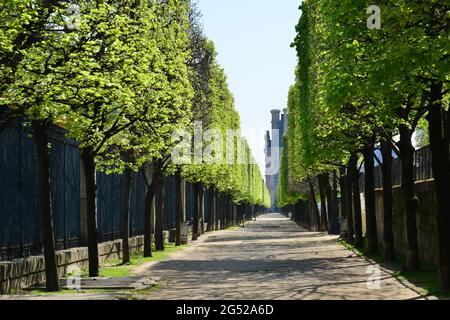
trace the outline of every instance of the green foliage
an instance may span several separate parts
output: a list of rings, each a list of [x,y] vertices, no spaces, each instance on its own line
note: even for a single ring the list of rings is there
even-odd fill
[[[56,3],[50,2],[20,1],[6,0],[0,8],[0,19],[1,23],[0,34],[0,104],[2,108],[7,107],[14,109],[17,117],[27,115],[29,120],[53,120],[58,116],[68,111],[64,106],[51,104],[51,98],[58,89],[53,83],[58,76],[55,72],[54,68],[70,59],[67,54],[62,54],[61,48],[65,46],[65,39],[62,31],[67,23],[63,11],[69,6],[67,2]]]
[[[186,63],[188,57],[187,12],[187,2],[183,0],[171,0],[163,2],[155,1],[150,3],[138,1],[129,6],[124,4],[117,7],[106,4],[87,10],[81,21],[90,21],[83,33],[87,39],[91,34],[98,35],[90,40],[88,49],[77,54],[75,63],[82,66],[77,74],[72,66],[68,68],[65,79],[66,85],[77,95],[66,96],[66,103],[70,105],[72,111],[68,115],[68,128],[71,135],[79,141],[81,147],[92,147],[97,155],[97,167],[102,170],[121,172],[126,164],[121,154],[126,151],[132,151],[136,157],[134,170],[150,159],[160,157],[165,148],[171,145],[170,134],[173,130],[186,125],[190,112],[190,99],[192,95]],[[111,19],[111,11],[116,15],[115,19]],[[79,83],[86,84],[80,89]]]
[[[448,58],[448,36],[444,21],[448,18],[449,6],[434,0],[416,2],[406,1],[381,1],[376,4],[381,7],[382,30],[369,30],[366,24],[368,16],[367,9],[372,3],[367,1],[351,0],[340,1],[339,6],[332,2],[322,0],[314,1],[304,0],[301,7],[302,14],[297,27],[297,36],[293,44],[297,51],[299,61],[296,73],[296,82],[289,92],[289,125],[288,140],[291,147],[289,151],[289,173],[294,181],[300,182],[309,177],[341,166],[347,163],[350,154],[359,152],[373,136],[391,138],[401,125],[414,130],[418,124],[423,128],[422,120],[427,111],[430,86],[437,81],[443,83],[444,105],[448,105],[449,94],[448,85],[450,64]],[[419,133],[425,132],[419,128]]]
[[[282,151],[280,167],[278,184],[277,191],[277,206],[282,208],[288,205],[294,205],[302,198],[300,194],[296,192],[291,192],[289,186],[289,181],[290,177],[289,172],[289,164],[288,166],[289,160],[288,152],[290,145],[289,147],[286,134],[283,138],[283,147]]]
[[[421,121],[419,121],[418,126],[416,130],[415,141],[415,147],[420,148],[422,148],[429,145],[430,143],[429,132],[428,127],[428,123],[425,119],[421,119]]]
[[[191,163],[182,166],[183,175],[186,180],[213,188],[220,192],[231,194],[235,203],[240,203],[244,202],[252,204],[270,206],[269,195],[259,168],[255,163],[248,145],[240,132],[240,117],[235,108],[234,99],[227,82],[227,77],[224,70],[217,61],[217,55],[214,44],[204,36],[198,21],[199,14],[195,8],[191,8],[191,26],[190,30],[191,46],[191,58],[189,62],[191,83],[195,93],[192,102],[192,121],[195,125],[192,132],[203,138],[201,143],[194,141],[194,153]],[[215,147],[211,154],[211,158],[203,157],[199,160],[197,155],[207,155],[210,147]]]
[[[136,170],[151,159],[160,157],[172,143],[169,136],[175,129],[187,127],[191,114],[190,103],[193,94],[186,63],[189,57],[188,16],[188,0],[148,1],[135,0],[126,2],[116,0],[82,1],[76,5],[78,23],[72,27],[68,24],[69,18],[68,9],[73,5],[72,1],[49,2],[11,1],[11,6],[2,6],[1,13],[7,23],[6,28],[1,28],[2,56],[6,61],[11,50],[20,54],[18,59],[2,64],[1,75],[6,80],[1,92],[2,104],[13,106],[31,119],[48,119],[65,127],[71,136],[77,140],[81,148],[91,148],[96,156],[97,169],[108,172],[122,172],[127,165]],[[22,49],[12,47],[23,38],[30,43]],[[133,153],[132,161],[123,158],[125,152]],[[21,10],[19,15],[13,13],[12,9]],[[5,19],[9,13],[15,19]],[[14,8],[12,2],[21,4]]]
[[[294,182],[302,182],[308,177],[316,175],[333,167],[344,161],[348,156],[346,149],[342,147],[344,137],[341,132],[347,129],[338,122],[343,117],[341,113],[334,110],[326,102],[328,84],[325,77],[327,65],[325,58],[327,41],[322,21],[319,14],[322,4],[316,2],[306,1],[301,5],[302,15],[297,26],[297,36],[293,44],[297,51],[299,62],[296,71],[296,82],[289,90],[288,108],[289,112],[288,126],[289,155],[289,172]]]
[[[260,170],[254,162],[247,144],[241,136],[239,115],[235,108],[233,95],[229,89],[225,72],[218,62],[214,44],[203,35],[195,7],[189,0],[144,0],[122,1],[118,0],[64,1],[6,0],[0,7],[0,107],[14,109],[18,115],[63,126],[84,150],[90,150],[95,157],[96,169],[108,173],[121,173],[127,168],[137,171],[151,162],[160,161],[160,170],[170,175],[176,169],[170,158],[171,152],[178,142],[173,135],[178,129],[193,130],[194,122],[201,121],[205,130],[215,130],[212,140],[223,145],[223,153],[212,154],[222,160],[214,164],[202,163],[182,166],[183,176],[191,182],[198,182],[234,196],[235,202],[247,202],[253,204],[266,204],[269,197]],[[245,162],[239,162],[236,154],[232,160],[227,159],[227,130],[233,130],[239,134],[232,139],[231,148],[244,150]],[[74,9],[76,16],[72,16],[69,9]],[[204,148],[212,141],[205,141]]]

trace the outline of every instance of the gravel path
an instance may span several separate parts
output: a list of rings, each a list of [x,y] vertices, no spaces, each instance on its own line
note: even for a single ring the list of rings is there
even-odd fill
[[[173,299],[194,300],[217,299],[232,300],[236,299],[291,300],[311,299],[342,300],[367,299],[373,300],[396,299],[424,299],[418,288],[404,280],[398,280],[392,276],[393,270],[380,268],[377,264],[355,255],[337,243],[337,237],[319,233],[307,232],[293,222],[278,214],[261,216],[257,221],[248,223],[246,227],[235,230],[226,230],[207,234],[191,246],[183,250],[171,254],[167,260],[141,265],[134,270],[140,276],[162,278],[161,289],[139,294],[126,292],[79,294],[66,294],[55,296],[27,297],[21,296],[0,297],[0,299],[38,299],[89,300],[130,299],[169,300]],[[379,287],[372,281],[373,288],[368,287],[368,272],[381,280]]]
[[[293,222],[277,214],[262,216],[255,222],[248,223],[247,227],[234,231],[227,230],[213,233],[201,242],[172,256],[171,260],[158,263],[142,273],[164,278],[168,282],[163,288],[150,295],[150,299],[252,299],[331,299],[335,300],[362,299],[423,299],[418,288],[404,280],[400,281],[391,276],[394,271],[380,268],[380,274],[376,273],[378,265],[356,256],[337,243],[337,238],[320,233],[307,232]],[[381,281],[378,289],[376,281],[368,288],[368,271]]]

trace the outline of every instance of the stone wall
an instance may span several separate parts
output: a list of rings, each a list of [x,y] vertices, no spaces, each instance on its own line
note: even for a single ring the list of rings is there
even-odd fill
[[[416,194],[420,200],[420,205],[417,211],[417,225],[418,233],[419,255],[422,262],[438,264],[438,244],[436,218],[437,210],[434,181],[431,180],[416,182]],[[403,256],[406,256],[407,250],[406,225],[406,212],[402,195],[402,189],[399,187],[393,187],[393,204],[394,226],[394,239],[396,252]],[[378,233],[378,239],[380,244],[382,244],[383,238],[384,223],[383,214],[383,196],[382,189],[376,189],[376,209]],[[363,232],[365,230],[364,194],[361,194],[363,215]]]
[[[0,294],[14,293],[31,286],[45,282],[45,268],[43,256],[35,256],[23,259],[19,259],[12,261],[4,262],[0,262]],[[82,269],[88,267],[88,247],[80,247],[67,250],[57,251],[57,258],[60,276],[66,275],[69,266],[77,266]],[[100,262],[110,259],[117,259],[121,258],[122,244],[122,240],[116,240],[99,244],[99,256]],[[143,248],[144,242],[144,236],[130,238],[130,251],[137,252]],[[168,233],[165,231],[165,238],[168,239]]]

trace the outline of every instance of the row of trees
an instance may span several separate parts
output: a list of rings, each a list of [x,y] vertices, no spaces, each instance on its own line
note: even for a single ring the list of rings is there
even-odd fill
[[[443,289],[450,290],[450,202],[449,113],[449,73],[448,20],[449,5],[438,1],[377,1],[382,15],[366,1],[345,0],[336,5],[328,1],[304,1],[301,6],[302,15],[297,28],[297,36],[293,44],[297,50],[299,62],[296,73],[296,82],[289,94],[288,168],[289,178],[298,183],[317,177],[325,182],[329,181],[324,175],[340,171],[341,206],[348,221],[348,239],[358,246],[365,244],[367,254],[378,252],[378,246],[374,186],[374,161],[381,163],[383,174],[383,189],[384,235],[382,240],[385,260],[392,260],[395,256],[393,229],[391,165],[393,152],[400,158],[402,170],[402,192],[406,215],[407,253],[406,270],[420,270],[417,235],[416,210],[419,204],[414,190],[413,134],[419,128],[428,130],[432,152],[438,210],[437,220],[440,264],[440,284]],[[359,172],[363,162],[365,173],[365,186],[366,236],[362,235]],[[382,160],[373,154],[376,149],[381,150]],[[371,28],[381,22],[381,29]]]
[[[214,44],[203,35],[196,4],[188,0],[126,0],[59,1],[6,0],[0,6],[0,128],[4,129],[17,118],[24,118],[33,129],[39,167],[39,189],[42,220],[47,289],[52,291],[59,290],[59,286],[52,218],[49,129],[51,125],[57,124],[65,128],[68,136],[75,139],[80,146],[87,194],[87,219],[90,277],[99,275],[96,187],[96,172],[123,173],[125,185],[124,192],[123,225],[124,263],[130,260],[128,244],[131,181],[133,171],[142,173],[147,183],[145,222],[145,257],[152,254],[152,221],[155,221],[155,240],[157,250],[164,250],[163,227],[164,176],[175,175],[177,183],[177,199],[181,199],[181,186],[183,178],[195,184],[196,202],[194,225],[194,239],[199,233],[203,188],[212,189],[215,202],[224,201],[234,210],[244,207],[259,210],[268,203],[269,197],[259,170],[244,139],[238,134],[233,138],[232,149],[244,148],[245,161],[222,162],[212,165],[204,163],[186,164],[172,161],[172,154],[175,147],[186,141],[175,137],[173,133],[182,129],[192,133],[200,122],[203,129],[216,129],[217,134],[223,134],[228,129],[239,130],[239,119],[224,71],[217,62]],[[182,200],[177,202],[177,245],[181,240],[181,224],[183,220]],[[208,145],[204,142],[196,145],[201,151]],[[211,154],[218,156],[224,146]],[[212,135],[210,142],[222,140]]]

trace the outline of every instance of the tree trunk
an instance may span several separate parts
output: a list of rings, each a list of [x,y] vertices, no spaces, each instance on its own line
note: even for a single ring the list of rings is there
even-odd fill
[[[376,254],[378,251],[378,246],[377,223],[376,217],[375,198],[374,164],[374,158],[373,154],[374,150],[374,139],[371,139],[370,143],[364,148],[363,152],[364,156],[365,178],[365,182],[364,195],[365,199],[366,219],[366,254],[369,255]]]
[[[228,195],[227,200],[226,212],[227,218],[227,228],[230,228],[232,225],[232,214],[233,214],[232,210],[231,195]]]
[[[204,223],[205,218],[204,215],[204,190],[203,186],[201,186],[199,191],[199,208],[200,224],[200,228],[199,235],[203,235],[204,233],[205,228]]]
[[[152,209],[154,198],[154,190],[155,182],[152,176],[152,181],[148,180],[146,169],[142,169],[142,173],[145,179],[147,185],[146,186],[145,204],[144,211],[144,258],[152,257]],[[153,177],[153,171],[152,174]]]
[[[207,226],[207,232],[209,232],[213,231],[214,227],[214,212],[215,208],[214,199],[214,191],[213,189],[209,189],[208,195],[209,211]]]
[[[231,201],[231,196],[229,195],[227,195],[226,204],[226,227],[229,228],[231,227],[232,222],[232,218]]]
[[[384,253],[383,253],[385,261],[391,261],[395,259],[394,235],[393,232],[393,205],[392,182],[392,148],[390,142],[383,139],[381,141],[381,149],[383,160],[382,166],[383,184],[383,204],[384,226],[384,237],[383,241],[384,245]]]
[[[155,228],[155,246],[157,251],[165,251],[164,234],[164,196],[165,198],[164,190],[164,186],[165,180],[162,174],[159,180],[158,180],[155,199],[156,203],[155,213],[156,217]]]
[[[354,173],[356,165],[357,159],[356,155],[352,155],[347,169],[346,182],[346,201],[347,205],[346,206],[347,210],[346,214],[347,222],[347,239],[349,243],[354,243],[354,237],[353,214],[353,209],[352,184]]]
[[[225,223],[225,194],[221,194],[220,197],[220,230],[224,230],[226,228],[225,225],[226,221]]]
[[[176,192],[177,196],[176,213],[176,246],[180,246],[181,244],[181,225],[183,221],[183,199],[182,188],[181,184],[182,182],[180,169],[178,169],[175,175]]]
[[[214,221],[215,225],[214,226],[214,230],[217,231],[219,230],[219,219],[220,211],[219,213],[220,207],[220,195],[216,190],[215,193],[215,199],[214,204],[215,202],[214,217]]]
[[[130,231],[130,218],[131,196],[132,172],[130,168],[126,168],[123,176],[124,182],[123,197],[123,201],[122,232],[122,240],[123,252],[122,263],[127,264],[131,262],[130,255],[129,239]]]
[[[337,235],[341,234],[340,233],[339,224],[339,207],[338,186],[338,180],[337,171],[333,172],[332,194],[332,206],[333,210],[332,211],[333,215],[332,234]]]
[[[145,199],[145,203],[144,226],[144,256],[145,258],[152,257],[152,227],[151,229],[152,221],[152,210],[154,198],[154,192],[151,191],[152,187],[147,185],[147,189]]]
[[[347,181],[345,169],[343,166],[340,170],[340,178],[339,180],[341,197],[340,198],[340,207],[339,218],[342,218],[346,216],[347,212],[347,192],[346,187]],[[341,219],[339,222],[339,226],[341,229]]]
[[[153,235],[154,231],[152,227],[153,222],[155,213],[154,207],[155,195],[157,186],[161,178],[160,166],[158,160],[155,160],[151,165],[151,170],[148,163],[147,165],[147,170],[142,168],[141,172],[146,182],[146,186],[147,188],[145,197],[144,228],[144,258],[152,257],[152,247]],[[148,177],[151,173],[151,181],[149,181]],[[149,174],[146,173],[149,172]]]
[[[449,114],[443,109],[442,102],[442,83],[434,83],[431,88],[431,109],[428,116],[430,138],[432,157],[432,166],[435,180],[437,207],[438,207],[437,215],[437,219],[439,251],[439,280],[441,289],[446,291],[450,290],[450,192],[450,172],[449,147],[450,143],[449,138]]]
[[[194,193],[194,198],[193,219],[193,225],[192,240],[194,241],[198,240],[199,233],[199,229],[200,209],[200,190],[201,186],[200,183],[196,183],[193,185]]]
[[[58,273],[58,268],[56,256],[56,249],[53,222],[53,218],[51,192],[51,179],[50,164],[51,158],[49,146],[48,125],[40,122],[33,122],[34,136],[36,146],[38,167],[39,183],[39,195],[41,215],[42,233],[42,237],[44,249],[46,285],[46,290],[50,292],[60,291],[60,287]]]
[[[228,194],[224,194],[223,201],[223,211],[222,209],[223,215],[223,225],[222,229],[224,230],[227,229],[228,225]]]
[[[311,179],[308,180],[308,181],[310,192],[310,197],[311,217],[311,231],[320,231],[320,220],[319,211],[315,195],[315,192],[313,183]]]
[[[310,230],[312,230],[312,214],[310,212],[310,207],[309,205],[310,201],[308,200],[305,205],[305,227]],[[309,196],[308,199],[310,198]]]
[[[234,200],[231,200],[232,219],[231,225],[233,226],[237,226],[237,221],[236,216],[237,218],[236,211],[236,206],[234,202]]]
[[[83,162],[85,175],[87,203],[87,222],[88,244],[89,268],[89,277],[99,277],[99,271],[98,243],[99,233],[97,225],[97,189],[96,182],[95,159],[94,148],[88,147],[83,149],[82,148],[81,157]]]
[[[361,201],[360,190],[360,172],[358,166],[358,161],[355,161],[352,163],[354,166],[352,170],[353,176],[352,180],[353,196],[353,211],[354,233],[354,241],[355,247],[363,247],[363,242],[362,219]]]
[[[205,190],[203,186],[201,186],[200,191],[200,235],[203,235],[205,232]]]
[[[330,182],[330,177],[329,173],[325,173],[327,174],[324,174],[324,180],[325,192],[327,201],[327,205],[328,211],[327,209],[328,219],[328,231],[330,234],[334,234],[333,229],[335,218],[335,212],[333,202],[333,193],[332,188]]]
[[[321,231],[325,231],[328,230],[327,208],[326,203],[326,196],[325,187],[324,176],[320,175],[316,178],[318,179],[319,187],[319,191],[321,203],[320,214],[321,212],[321,224]]]
[[[406,271],[413,271],[420,270],[419,256],[418,251],[416,212],[419,204],[418,198],[415,196],[414,183],[414,154],[415,150],[411,142],[412,136],[412,130],[405,125],[401,125],[399,129],[400,133],[400,140],[399,144],[400,148],[402,173],[402,187],[404,200],[404,204],[406,209],[406,226],[407,240],[408,242]]]
[[[225,194],[221,194],[220,197],[220,210],[219,208],[220,216],[220,230],[225,230],[226,226],[225,223]]]

